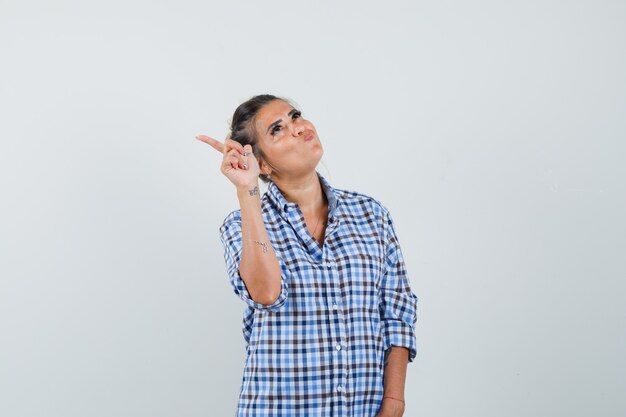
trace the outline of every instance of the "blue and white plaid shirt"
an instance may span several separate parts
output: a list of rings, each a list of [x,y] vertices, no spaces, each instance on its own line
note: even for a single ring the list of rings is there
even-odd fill
[[[328,222],[323,247],[310,235],[298,205],[287,201],[274,183],[270,182],[261,200],[262,214],[268,235],[281,267],[281,292],[277,300],[269,306],[252,300],[238,271],[242,251],[240,210],[231,211],[220,227],[220,237],[225,250],[225,259],[231,285],[237,295],[247,304],[243,319],[243,332],[247,353],[236,416],[240,417],[267,416],[279,417],[308,416],[375,417],[383,399],[384,352],[393,345],[409,348],[409,362],[416,357],[415,323],[418,298],[412,291],[392,219],[387,209],[380,202],[364,194],[331,187],[325,178],[317,173],[329,204]]]

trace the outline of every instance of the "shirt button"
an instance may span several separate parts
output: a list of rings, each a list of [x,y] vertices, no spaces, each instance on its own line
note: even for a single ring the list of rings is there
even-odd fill
[[[342,385],[338,385],[336,389],[338,393],[339,392],[342,392],[343,390],[343,389]]]
[[[336,310],[338,309],[338,305],[335,303],[333,303],[332,307],[335,311]]]
[[[336,345],[336,350],[339,351],[341,350],[341,345]]]

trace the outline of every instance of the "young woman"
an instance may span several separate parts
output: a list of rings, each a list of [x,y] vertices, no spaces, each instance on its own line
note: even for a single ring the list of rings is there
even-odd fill
[[[323,148],[314,126],[288,100],[271,95],[258,95],[241,104],[234,113],[230,133],[224,143],[204,135],[196,137],[224,154],[220,170],[236,187],[240,208],[227,215],[220,230],[230,282],[234,291],[246,304],[243,326],[247,354],[236,416],[309,416],[402,417],[405,408],[404,389],[407,365],[416,355],[415,331],[417,298],[411,289],[403,257],[390,213],[380,202],[364,194],[332,187],[315,169],[323,154]],[[259,178],[269,185],[263,196],[259,192]]]

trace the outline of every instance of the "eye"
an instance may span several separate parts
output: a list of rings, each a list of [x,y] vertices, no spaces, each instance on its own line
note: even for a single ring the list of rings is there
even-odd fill
[[[271,135],[273,136],[281,127],[280,125],[276,125],[271,129],[270,134]],[[302,114],[301,111],[297,111],[292,114],[292,119],[295,119],[301,117]]]
[[[275,133],[282,127],[279,125],[277,125],[273,127],[270,132],[271,135],[275,135]]]

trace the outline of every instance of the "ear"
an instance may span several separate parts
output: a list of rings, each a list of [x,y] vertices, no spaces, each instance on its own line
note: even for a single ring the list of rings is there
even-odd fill
[[[260,159],[260,163],[259,166],[261,174],[267,175],[271,173],[271,169],[267,163],[263,159],[259,158]]]

